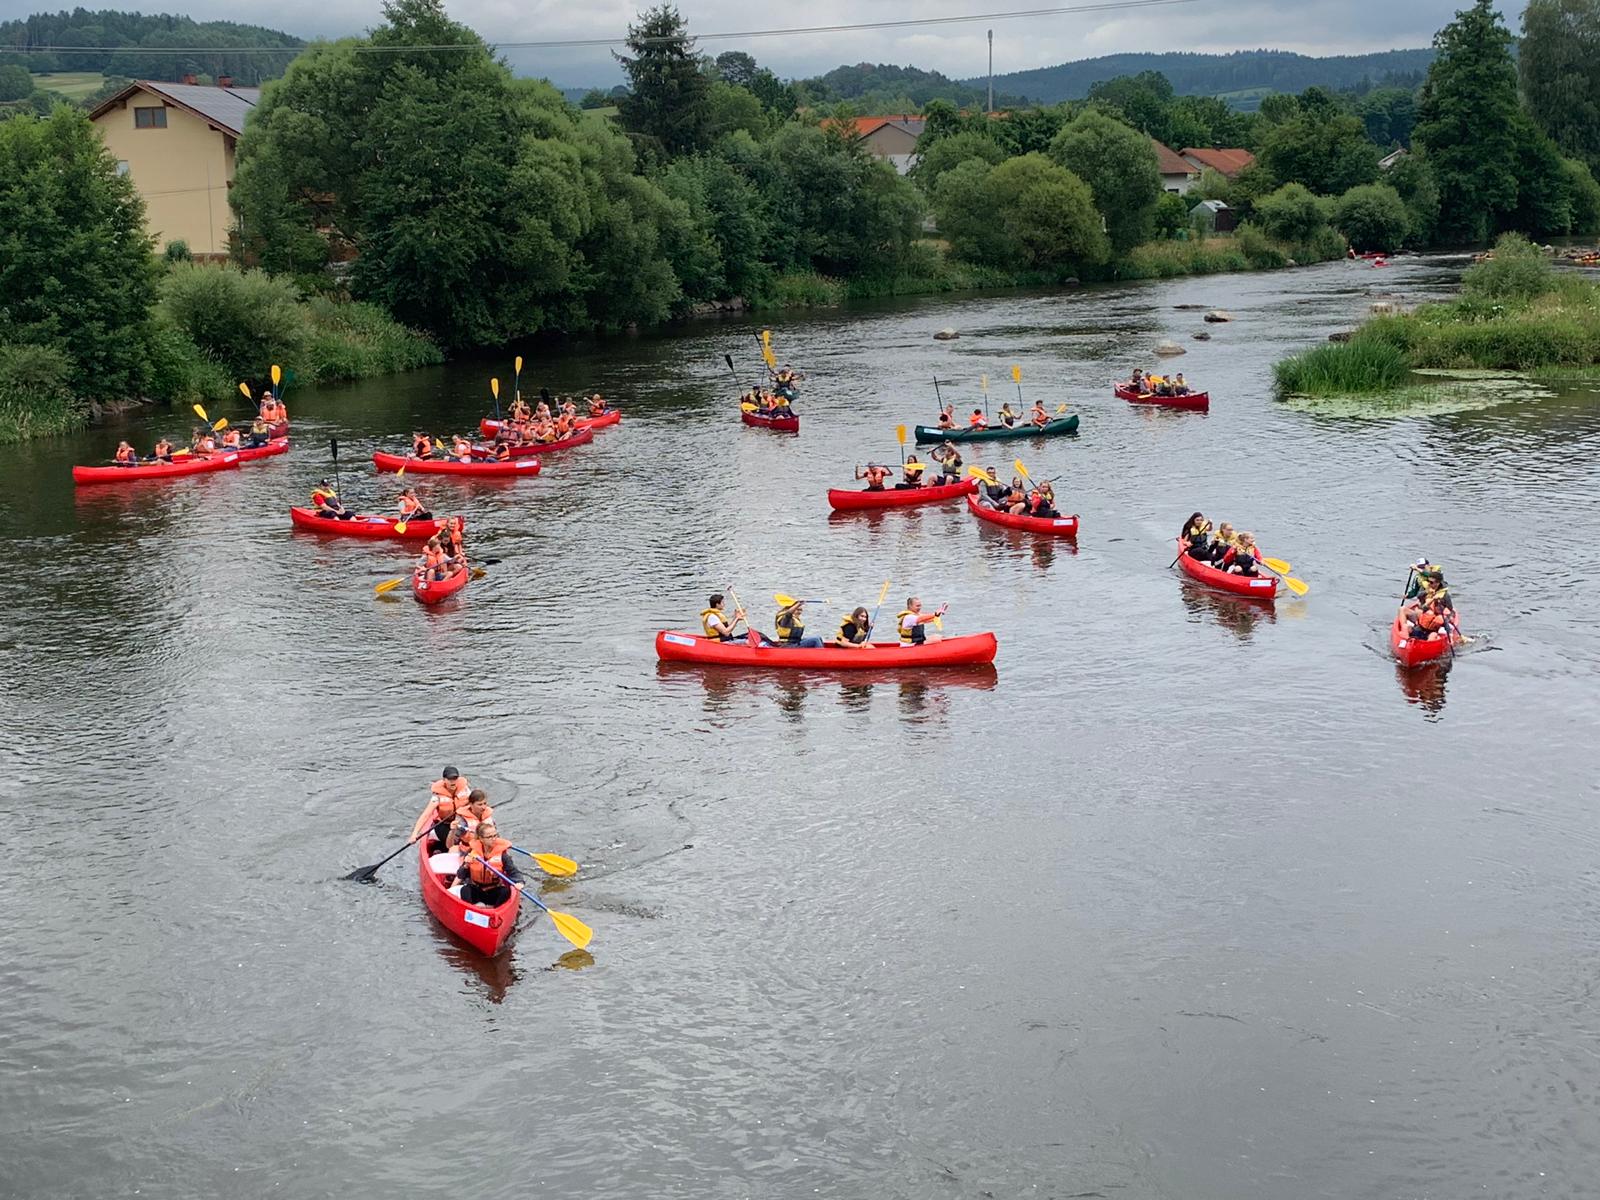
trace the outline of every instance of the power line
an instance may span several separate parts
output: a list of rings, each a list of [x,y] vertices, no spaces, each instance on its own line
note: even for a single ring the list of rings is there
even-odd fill
[[[1196,3],[1200,0],[1103,0],[1097,3],[1013,11],[803,27],[689,34],[682,37],[639,39],[648,43],[701,42],[935,26],[1162,7]],[[26,45],[3,48],[10,52],[90,52],[148,54],[268,54],[299,53],[299,47],[183,47]],[[554,49],[620,46],[630,44],[628,37],[505,42],[487,42],[495,50]],[[467,42],[441,45],[359,45],[351,48],[362,53],[409,53],[472,49],[478,44]]]

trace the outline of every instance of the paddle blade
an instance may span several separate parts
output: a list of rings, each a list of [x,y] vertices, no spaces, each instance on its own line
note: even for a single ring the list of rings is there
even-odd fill
[[[1031,477],[1027,469],[1020,459],[1015,459],[1013,464],[1020,477],[1031,482]]]
[[[495,399],[498,400],[500,389],[499,381],[497,377],[491,379],[490,383],[491,387],[491,391]]]
[[[1303,596],[1307,594],[1309,590],[1309,585],[1302,580],[1288,575],[1282,576],[1282,581],[1289,589],[1293,593],[1297,596]]]
[[[281,384],[282,376],[282,368],[277,364],[273,364],[270,369],[270,375],[275,388]]]
[[[552,924],[560,934],[578,949],[585,949],[593,938],[593,931],[580,920],[570,914],[546,909]]]
[[[1055,415],[1059,416],[1063,414],[1067,411],[1067,405],[1063,402],[1055,411]]]
[[[229,424],[228,418],[220,418],[212,424],[213,430],[219,432],[225,429]]]
[[[209,421],[209,418],[203,406],[197,403],[192,406],[193,410],[200,419],[204,421]]]
[[[486,577],[487,572],[481,567],[473,567],[470,573],[471,580],[478,580]]]
[[[341,878],[346,881],[369,882],[374,878],[382,863],[360,867]]]
[[[404,578],[394,578],[396,579],[387,580],[375,586],[374,591],[376,595],[383,595],[394,590],[399,587],[405,582]]]
[[[529,856],[544,872],[550,875],[560,877],[568,877],[576,874],[579,868],[579,864],[573,860],[559,855],[544,853],[536,853]]]
[[[907,427],[903,424],[896,426],[896,434],[899,444],[903,446],[906,444],[907,436]]]
[[[774,594],[774,602],[781,607],[786,608],[791,606],[796,603],[796,599],[781,592]]]
[[[519,355],[514,358],[514,372],[519,375],[523,365],[523,357]]]
[[[1283,575],[1289,574],[1293,569],[1291,564],[1283,560],[1268,557],[1261,560],[1268,569]]]
[[[992,485],[997,485],[996,479],[987,472],[984,468],[977,466],[970,466],[967,473],[970,477],[979,479]]]
[[[735,371],[734,365],[730,354],[725,354],[724,358],[730,370],[731,371]]]
[[[399,479],[404,473],[409,461],[409,455],[406,460],[402,462],[396,471],[396,478]]]
[[[398,535],[403,535],[407,532],[408,526],[408,521],[403,520],[396,523],[394,527],[394,532]]]
[[[253,395],[247,383],[241,381],[239,384],[239,391],[248,399],[253,400]]]
[[[986,374],[980,376],[980,382],[981,388],[985,395],[987,394],[988,386],[988,379]]]
[[[1011,369],[1011,373],[1014,383],[1020,383],[1021,375],[1021,369],[1019,365],[1014,365]]]

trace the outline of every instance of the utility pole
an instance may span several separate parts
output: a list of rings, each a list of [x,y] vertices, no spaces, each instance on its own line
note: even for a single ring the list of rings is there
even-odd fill
[[[988,47],[988,102],[987,111],[992,114],[994,110],[993,65],[993,32],[992,28],[987,31]]]

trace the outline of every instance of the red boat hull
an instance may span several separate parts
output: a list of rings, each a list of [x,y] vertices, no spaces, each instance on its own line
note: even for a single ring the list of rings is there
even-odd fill
[[[419,880],[425,904],[436,919],[452,934],[483,954],[491,957],[499,953],[515,927],[520,905],[520,892],[515,889],[504,904],[492,908],[467,904],[451,893],[443,878],[430,869],[427,847],[430,838],[425,837],[418,842]]]
[[[1275,598],[1278,585],[1278,577],[1270,575],[1246,576],[1224,572],[1208,564],[1198,562],[1185,553],[1181,553],[1178,558],[1178,565],[1185,573],[1198,582],[1215,590],[1259,600],[1271,600]]]
[[[242,448],[236,451],[241,462],[251,462],[286,453],[290,447],[289,439],[285,437],[275,437],[263,446],[248,448]]]
[[[1114,389],[1116,395],[1130,403],[1190,410],[1209,410],[1209,392],[1194,393],[1178,396],[1163,396],[1150,393],[1140,393],[1125,385],[1116,385]]]
[[[1076,538],[1080,521],[1077,515],[1046,518],[1017,515],[984,506],[974,495],[967,498],[968,509],[977,517],[994,524],[1049,536]]]
[[[175,478],[240,467],[240,452],[229,452],[205,457],[185,455],[170,462],[145,463],[130,467],[104,466],[73,466],[72,471],[74,483],[79,485],[96,484],[127,483],[143,480]]]
[[[445,523],[435,520],[410,520],[404,534],[395,531],[400,518],[392,516],[359,515],[343,520],[318,516],[311,508],[291,507],[290,513],[293,526],[304,530],[333,535],[340,535],[371,539],[390,539],[401,540],[426,539],[440,533]]]
[[[741,410],[740,416],[743,424],[776,431],[798,433],[800,428],[800,419],[798,415],[790,415],[785,417],[765,416],[758,413]]]
[[[567,438],[547,443],[529,443],[508,448],[512,460],[540,455],[547,452],[558,451],[587,444],[593,441],[594,434],[592,429],[580,429]],[[492,447],[474,446],[472,452],[474,459],[489,460],[493,453]]]
[[[1434,662],[1450,654],[1452,645],[1449,637],[1427,640],[1412,639],[1401,618],[1397,616],[1390,628],[1390,644],[1393,655],[1402,666],[1412,667]]]
[[[437,605],[462,590],[467,584],[470,578],[470,569],[463,565],[452,575],[441,581],[425,580],[423,571],[414,572],[412,578],[413,593],[418,602],[428,606]]]
[[[403,466],[407,472],[420,474],[460,475],[484,478],[489,477],[536,476],[542,468],[538,458],[521,458],[502,462],[494,461],[463,463],[453,459],[418,459],[404,455],[376,452],[372,456],[377,470],[395,472]]]
[[[836,670],[915,668],[942,666],[963,666],[993,663],[997,650],[996,637],[988,632],[944,639],[920,645],[875,642],[870,649],[848,649],[826,646],[814,649],[773,646],[750,647],[747,641],[720,642],[695,634],[661,630],[656,636],[656,648],[659,660],[757,668]]]
[[[874,491],[855,489],[831,489],[828,493],[829,505],[837,511],[896,508],[938,503],[970,494],[976,491],[977,485],[975,480],[968,479],[954,484]]]
[[[618,424],[622,418],[620,410],[608,409],[600,417],[579,418],[575,423],[575,429],[599,429]],[[494,437],[502,427],[503,421],[494,418],[486,417],[480,420],[480,433],[485,437]]]

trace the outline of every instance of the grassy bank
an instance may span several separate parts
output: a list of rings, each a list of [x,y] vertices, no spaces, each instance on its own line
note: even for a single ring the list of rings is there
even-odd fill
[[[1412,372],[1426,370],[1509,371],[1530,374],[1559,372],[1567,378],[1600,373],[1600,287],[1581,278],[1556,273],[1546,258],[1522,239],[1511,236],[1501,240],[1492,259],[1474,266],[1465,275],[1463,296],[1455,300],[1424,305],[1410,313],[1377,317],[1364,324],[1347,343],[1318,346],[1277,363],[1274,374],[1280,391],[1312,397],[1380,395],[1407,387]]]
[[[232,398],[241,379],[259,379],[273,361],[286,366],[300,384],[369,378],[442,362],[443,356],[430,340],[400,325],[376,306],[321,297],[304,298],[290,281],[236,269],[179,262],[165,268],[156,304],[143,328],[124,334],[142,341],[145,364],[142,394],[126,398],[129,404],[145,401],[184,407]],[[0,444],[71,432],[88,425],[95,415],[92,405],[72,395],[70,362],[60,346],[0,345]]]

